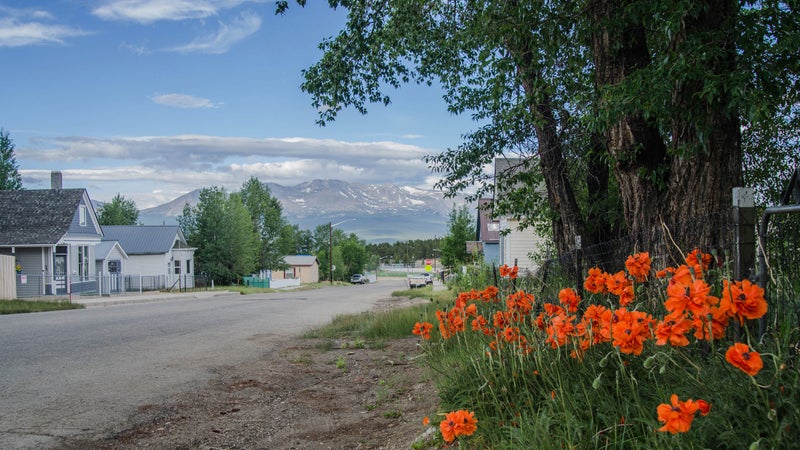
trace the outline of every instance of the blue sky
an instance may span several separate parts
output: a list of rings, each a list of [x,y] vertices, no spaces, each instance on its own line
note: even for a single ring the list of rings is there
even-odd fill
[[[10,134],[25,189],[49,188],[50,170],[62,170],[65,187],[86,187],[94,200],[108,201],[118,193],[135,201],[140,209],[157,206],[199,187],[220,186],[235,191],[249,176],[286,185],[324,178],[366,183],[388,183],[430,188],[436,180],[421,158],[459,145],[461,135],[474,127],[468,118],[449,115],[440,90],[423,86],[406,86],[391,93],[393,103],[388,107],[373,105],[365,117],[352,110],[342,112],[337,120],[323,128],[316,125],[317,114],[308,95],[300,91],[301,70],[315,63],[321,54],[317,47],[323,38],[335,35],[345,22],[346,11],[329,9],[325,0],[311,0],[305,9],[293,5],[285,16],[274,15],[274,0],[0,0],[0,127]]]

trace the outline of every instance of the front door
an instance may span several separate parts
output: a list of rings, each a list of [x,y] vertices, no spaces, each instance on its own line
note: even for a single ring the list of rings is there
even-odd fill
[[[67,295],[67,282],[66,278],[67,272],[67,254],[55,254],[54,257],[53,272],[55,292],[56,295]]]
[[[121,265],[119,260],[112,260],[108,262],[109,284],[109,292],[120,292],[120,287]]]

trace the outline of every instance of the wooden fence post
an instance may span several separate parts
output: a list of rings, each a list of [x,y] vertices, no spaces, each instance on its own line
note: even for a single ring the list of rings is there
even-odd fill
[[[735,242],[733,271],[734,279],[739,280],[752,277],[755,273],[756,239],[756,215],[754,203],[754,192],[752,188],[742,187],[735,187],[733,190],[733,202],[732,217],[735,229]]]

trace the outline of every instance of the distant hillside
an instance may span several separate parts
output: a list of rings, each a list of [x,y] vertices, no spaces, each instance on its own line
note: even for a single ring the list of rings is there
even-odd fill
[[[444,199],[441,192],[437,191],[391,185],[368,185],[337,180],[315,180],[288,187],[273,183],[267,183],[273,195],[282,203],[284,213],[290,223],[296,224],[303,229],[314,229],[317,225],[346,221],[339,226],[343,231],[355,233],[369,242],[387,242],[440,237],[446,234],[448,216],[454,205],[459,206],[465,203],[463,198]],[[145,224],[174,224],[183,210],[185,204],[196,205],[199,199],[199,188],[165,204],[140,211],[140,220]]]

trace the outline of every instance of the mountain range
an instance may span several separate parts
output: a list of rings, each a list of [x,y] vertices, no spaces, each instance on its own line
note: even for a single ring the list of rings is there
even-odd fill
[[[445,199],[440,191],[387,184],[378,185],[354,183],[338,180],[315,180],[292,186],[285,186],[273,183],[266,183],[274,197],[280,201],[283,207],[283,212],[289,223],[296,224],[302,229],[314,230],[318,225],[332,223],[347,233],[353,233],[370,243],[402,241],[417,239],[428,239],[446,235],[448,217],[453,208],[465,205],[464,197]],[[177,217],[183,213],[184,204],[197,205],[201,189],[197,189],[162,205],[140,211],[140,221],[145,225],[177,223]]]

